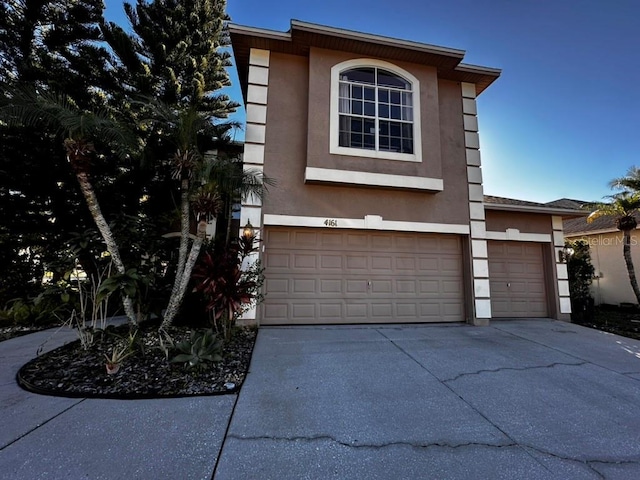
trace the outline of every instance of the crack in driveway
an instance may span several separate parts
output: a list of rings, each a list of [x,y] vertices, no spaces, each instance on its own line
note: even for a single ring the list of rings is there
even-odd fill
[[[518,447],[516,443],[494,444],[474,442],[455,444],[444,442],[422,443],[418,442],[400,441],[395,441],[380,443],[360,443],[356,440],[349,442],[342,441],[330,435],[296,436],[289,437],[267,436],[242,436],[230,433],[227,437],[239,440],[260,441],[297,442],[303,441],[305,442],[324,441],[328,441],[346,447],[360,449],[382,449],[397,446],[402,446],[420,449],[427,449],[433,447],[437,447],[454,449],[466,447],[486,447],[499,448]]]
[[[307,436],[271,436],[267,435],[253,436],[243,436],[235,434],[228,434],[226,438],[244,441],[304,442],[320,442],[325,441],[349,448],[358,449],[372,449],[377,450],[392,447],[407,447],[422,450],[433,448],[454,449],[459,449],[479,447],[500,449],[507,448],[514,448],[523,449],[525,453],[529,450],[541,455],[552,457],[559,460],[581,464],[601,478],[606,477],[596,469],[594,465],[640,465],[640,460],[627,460],[583,459],[560,455],[538,447],[517,442],[505,443],[488,443],[478,442],[452,443],[441,441],[429,442],[394,441],[379,443],[360,443],[356,440],[349,442],[344,441],[327,434]],[[533,458],[539,463],[539,459]],[[541,465],[547,470],[547,466]]]
[[[462,373],[452,378],[440,380],[444,383],[452,382],[457,380],[462,377],[466,376],[477,375],[484,373],[494,373],[504,371],[523,371],[539,369],[544,369],[553,368],[557,366],[579,366],[586,365],[588,362],[571,363],[556,362],[546,365],[542,365],[523,367],[502,367],[494,369],[483,369],[473,372],[468,372]]]

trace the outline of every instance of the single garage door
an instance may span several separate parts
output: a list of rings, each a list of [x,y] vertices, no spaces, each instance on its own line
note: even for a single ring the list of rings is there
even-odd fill
[[[305,324],[423,322],[464,321],[462,256],[460,238],[453,235],[436,235],[305,228],[267,227],[265,231],[265,300],[262,307],[261,324]]]
[[[497,318],[520,317],[547,317],[547,298],[545,286],[544,266],[542,245],[538,243],[489,241],[488,248],[489,270],[492,316]]]

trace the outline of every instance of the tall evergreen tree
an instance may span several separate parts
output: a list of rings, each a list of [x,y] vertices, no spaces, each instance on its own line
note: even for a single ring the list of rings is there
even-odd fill
[[[112,23],[103,26],[104,35],[114,53],[113,64],[124,88],[122,94],[129,98],[146,98],[143,102],[131,104],[130,115],[139,121],[149,116],[154,122],[146,125],[147,155],[151,158],[170,158],[177,183],[176,202],[179,206],[181,232],[175,279],[162,325],[163,329],[171,325],[177,313],[190,278],[192,269],[204,240],[204,220],[213,215],[218,215],[221,197],[228,196],[230,185],[223,185],[219,178],[207,185],[200,185],[205,180],[195,173],[206,171],[221,173],[221,168],[203,168],[203,164],[220,162],[203,154],[208,145],[222,140],[225,128],[212,129],[215,119],[219,125],[237,106],[220,89],[231,84],[226,69],[230,64],[230,53],[223,48],[230,44],[226,28],[225,0],[154,0],[150,2],[138,0],[135,7],[125,3],[125,12],[132,26],[131,34]],[[251,191],[260,193],[262,186],[261,177],[255,175],[247,179]],[[190,218],[192,214],[198,225],[194,240],[190,239]],[[167,155],[166,146],[173,149],[173,155]],[[238,169],[227,168],[228,173]]]
[[[61,139],[38,128],[13,128],[0,124],[0,208],[4,212],[0,236],[0,255],[3,259],[3,275],[0,281],[0,305],[11,297],[27,294],[38,286],[46,265],[54,271],[54,278],[62,274],[65,265],[56,268],[56,261],[62,258],[68,232],[86,230],[91,221],[65,157]],[[89,107],[101,103],[101,96],[97,93],[107,88],[108,77],[104,68],[108,53],[95,43],[101,36],[99,28],[103,9],[102,0],[1,0],[0,5],[0,95],[6,98],[19,85],[40,91],[53,89],[71,95],[77,104]]]

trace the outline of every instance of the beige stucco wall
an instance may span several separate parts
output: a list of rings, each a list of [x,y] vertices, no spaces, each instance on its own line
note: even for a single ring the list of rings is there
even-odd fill
[[[270,57],[268,101],[264,173],[278,182],[277,187],[271,188],[263,206],[263,214],[325,217],[362,218],[367,215],[380,215],[386,220],[456,224],[468,224],[469,218],[461,91],[459,82],[438,81],[433,68],[409,64],[397,64],[420,78],[423,150],[423,163],[329,155],[330,70],[332,65],[349,58],[358,58],[338,52],[312,50],[311,58],[275,53]],[[306,166],[364,171],[391,174],[443,178],[444,191],[436,193],[416,191],[304,183]]]
[[[487,231],[496,231],[503,232],[509,229],[517,229],[522,233],[551,234],[553,229],[552,226],[551,215],[547,214],[513,212],[509,212],[490,210],[486,210],[486,227]]]
[[[569,239],[574,240],[580,238],[589,241],[592,263],[595,269],[596,277],[593,281],[592,292],[596,305],[603,304],[638,303],[630,285],[627,268],[623,256],[623,232],[613,232],[594,235],[582,236],[577,237],[573,236]],[[636,231],[631,238],[631,251],[636,273],[640,273],[640,232]]]

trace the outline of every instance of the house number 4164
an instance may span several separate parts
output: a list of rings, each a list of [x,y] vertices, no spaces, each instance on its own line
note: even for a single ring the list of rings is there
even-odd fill
[[[338,224],[336,219],[326,219],[323,224],[329,227],[337,227]]]

